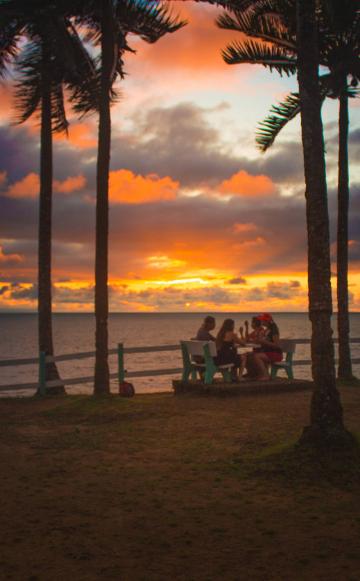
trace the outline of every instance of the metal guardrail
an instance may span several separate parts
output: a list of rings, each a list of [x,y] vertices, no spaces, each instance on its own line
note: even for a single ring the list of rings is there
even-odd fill
[[[58,385],[73,385],[93,382],[93,376],[86,376],[57,380],[49,381],[45,382],[45,365],[49,362],[57,362],[88,358],[95,356],[95,351],[83,352],[53,356],[47,356],[42,352],[39,357],[33,358],[12,359],[0,360],[0,367],[32,365],[39,365],[39,382],[4,385],[0,385],[0,393],[6,391],[17,391],[38,389],[44,392],[46,387],[52,387]],[[118,354],[118,371],[110,374],[110,379],[116,379],[123,381],[129,378],[169,375],[178,374],[182,372],[182,367],[178,368],[147,369],[139,371],[127,371],[124,366],[124,355],[128,354],[158,352],[171,351],[180,351],[180,345],[168,345],[136,347],[125,347],[121,342],[117,348],[110,349],[107,354],[112,355]],[[293,366],[305,366],[311,364],[311,360],[293,360]],[[310,339],[292,339],[297,345],[302,344],[310,344]],[[352,338],[349,343],[360,343],[360,338]],[[360,364],[360,358],[352,359],[352,364]],[[338,339],[334,339],[334,343],[338,343]]]

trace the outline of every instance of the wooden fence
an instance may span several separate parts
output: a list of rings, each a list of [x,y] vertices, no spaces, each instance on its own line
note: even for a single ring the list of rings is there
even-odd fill
[[[33,365],[37,365],[39,370],[39,381],[35,383],[27,383],[4,385],[0,385],[0,392],[9,391],[38,390],[40,394],[45,392],[46,387],[55,387],[60,384],[63,385],[74,385],[93,382],[93,375],[85,377],[78,377],[59,380],[45,381],[45,367],[47,362],[53,361],[57,362],[88,358],[96,356],[94,351],[93,351],[55,356],[46,356],[43,352],[36,358],[12,359],[0,360],[0,367]],[[180,344],[143,347],[126,347],[120,342],[117,347],[108,351],[109,355],[117,355],[117,371],[110,374],[110,379],[116,379],[120,382],[130,378],[182,374],[182,367],[176,368],[146,369],[139,371],[128,371],[125,367],[125,355],[140,353],[153,353],[167,351],[180,351]],[[305,366],[311,364],[311,360],[296,360],[292,361],[294,366]],[[310,344],[310,339],[292,339],[297,345],[302,344]],[[352,338],[349,343],[360,343],[360,338]],[[360,364],[360,358],[351,359],[353,364]],[[333,343],[339,343],[336,338]]]

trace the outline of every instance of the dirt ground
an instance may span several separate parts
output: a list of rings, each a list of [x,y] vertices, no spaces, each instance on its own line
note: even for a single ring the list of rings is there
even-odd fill
[[[360,480],[358,467],[328,471],[322,458],[305,465],[289,453],[308,421],[310,392],[292,393],[230,397],[174,396],[170,394],[139,395],[130,400],[114,397],[102,400],[84,396],[58,398],[0,400],[1,521],[0,578],[19,581],[88,580],[148,581],[182,580],[186,581],[311,580],[360,580]],[[346,425],[354,433],[360,434],[360,387],[341,388]]]

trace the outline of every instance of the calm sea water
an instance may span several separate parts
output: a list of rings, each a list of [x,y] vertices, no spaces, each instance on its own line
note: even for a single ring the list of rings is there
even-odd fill
[[[175,344],[180,340],[190,338],[195,334],[205,315],[197,313],[132,313],[130,314],[111,314],[109,320],[109,345],[112,349],[121,341],[127,347]],[[37,357],[37,314],[0,314],[0,359]],[[56,355],[94,350],[94,316],[90,314],[55,314],[53,325],[55,351]],[[180,351],[126,355],[125,367],[130,371],[171,367],[181,367]],[[306,313],[279,313],[274,316],[283,338],[310,338],[310,324]],[[0,384],[4,385],[37,381],[37,368],[33,365],[16,367],[0,367]],[[94,360],[91,358],[57,363],[62,378],[91,376],[93,372]],[[133,379],[136,392],[170,391],[173,375]],[[224,319],[230,317],[234,319],[238,327],[254,313],[215,313],[218,329]],[[360,337],[360,313],[352,313],[351,318],[351,337]],[[91,393],[92,385],[67,386],[68,393]],[[298,345],[295,357],[299,359],[309,359],[309,345]],[[310,378],[310,366],[295,368],[295,375],[300,378]],[[360,344],[352,344],[352,356],[360,359]],[[111,356],[110,360],[111,372],[116,372],[116,356]],[[354,366],[354,372],[360,376],[360,366]],[[116,382],[112,381],[112,390],[116,391]],[[336,330],[336,316],[332,327]],[[27,390],[26,395],[32,394]]]

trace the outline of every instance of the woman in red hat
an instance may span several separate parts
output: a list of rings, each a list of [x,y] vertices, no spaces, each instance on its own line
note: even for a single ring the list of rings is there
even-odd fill
[[[280,335],[278,327],[269,313],[263,313],[257,317],[266,329],[266,333],[264,338],[258,341],[261,346],[253,351],[251,364],[253,365],[257,380],[265,381],[270,379],[269,370],[270,363],[282,361],[282,351],[279,345]]]

